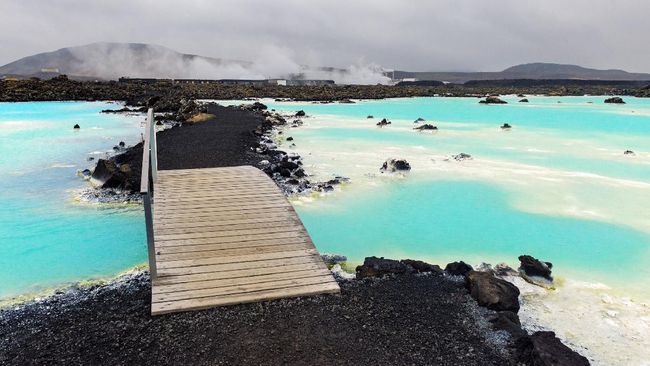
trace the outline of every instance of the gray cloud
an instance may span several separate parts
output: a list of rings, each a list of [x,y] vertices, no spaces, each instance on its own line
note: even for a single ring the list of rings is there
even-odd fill
[[[24,56],[65,47],[102,41],[155,43],[183,52],[230,59],[259,60],[266,46],[284,50],[296,64],[343,67],[373,63],[389,68],[417,70],[464,70],[487,71],[499,70],[514,64],[533,61],[571,63],[600,68],[623,68],[629,71],[650,72],[650,54],[647,50],[647,36],[650,32],[650,0],[613,1],[609,0],[549,0],[533,2],[518,0],[478,1],[463,0],[413,1],[353,1],[244,0],[230,1],[113,0],[108,1],[62,0],[50,1],[0,0],[0,65]],[[270,65],[283,65],[271,52],[267,60]]]

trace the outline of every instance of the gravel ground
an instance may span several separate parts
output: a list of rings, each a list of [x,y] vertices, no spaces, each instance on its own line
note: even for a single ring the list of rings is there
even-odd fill
[[[70,365],[261,365],[387,364],[393,365],[514,365],[509,352],[509,340],[504,334],[491,331],[484,319],[484,309],[478,308],[460,282],[441,276],[406,275],[382,280],[372,279],[342,283],[342,295],[326,295],[216,308],[207,310],[151,317],[150,312],[150,291],[148,273],[134,272],[110,284],[85,288],[74,288],[45,299],[0,312],[0,364],[13,365],[61,364]]]

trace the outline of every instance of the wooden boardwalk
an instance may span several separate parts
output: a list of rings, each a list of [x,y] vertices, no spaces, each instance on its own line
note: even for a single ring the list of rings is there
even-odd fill
[[[325,265],[293,208],[273,181],[261,171],[251,166],[238,167],[155,171],[149,187],[140,189],[154,194],[145,196],[145,214],[148,200],[151,211],[147,217],[148,224],[150,265],[152,272],[152,315],[218,306],[324,293],[338,293],[340,289]],[[155,133],[152,141],[144,141],[151,144],[155,160]]]

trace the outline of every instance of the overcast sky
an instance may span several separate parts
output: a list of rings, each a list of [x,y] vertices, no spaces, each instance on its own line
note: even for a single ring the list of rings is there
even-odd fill
[[[537,1],[515,0],[464,0],[400,1],[376,0],[369,1],[259,0],[214,1],[124,0],[95,1],[81,0],[0,0],[0,65],[31,54],[100,41],[156,43],[183,52],[223,58],[250,60],[259,58],[260,50],[269,46],[283,50],[293,59],[302,64],[345,67],[354,64],[376,63],[384,67],[422,71],[496,71],[515,64],[535,61],[569,63],[599,68],[618,68],[639,72],[650,72],[650,0],[549,0]]]

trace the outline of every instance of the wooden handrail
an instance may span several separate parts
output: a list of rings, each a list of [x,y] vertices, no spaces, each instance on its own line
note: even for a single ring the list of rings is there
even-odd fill
[[[153,227],[153,201],[152,192],[153,184],[157,178],[157,160],[156,143],[155,126],[153,112],[153,108],[148,110],[145,129],[143,147],[143,158],[142,163],[140,192],[143,197],[148,253],[149,268],[152,281],[157,278],[157,272],[155,256],[155,249]]]

